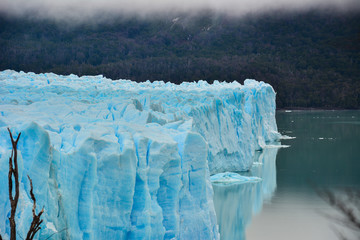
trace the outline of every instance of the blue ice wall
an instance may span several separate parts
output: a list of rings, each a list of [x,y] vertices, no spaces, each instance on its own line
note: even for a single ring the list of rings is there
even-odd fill
[[[207,84],[203,81],[178,85],[161,82],[136,83],[128,80],[112,80],[99,76],[85,76],[80,78],[74,75],[61,76],[50,73],[41,74],[7,71],[0,72],[0,169],[0,179],[0,232],[6,239],[9,233],[8,215],[10,211],[7,189],[8,158],[11,151],[10,142],[6,128],[10,128],[14,134],[22,133],[19,145],[20,200],[17,215],[17,226],[20,234],[24,236],[31,220],[31,205],[27,173],[33,180],[38,206],[45,206],[43,227],[37,236],[42,239],[56,232],[54,239],[218,239],[219,235],[213,200],[213,191],[209,175],[223,171],[248,170],[252,165],[256,150],[263,148],[266,144],[279,138],[275,120],[275,93],[270,85],[252,80],[246,80],[244,86],[236,82]]]

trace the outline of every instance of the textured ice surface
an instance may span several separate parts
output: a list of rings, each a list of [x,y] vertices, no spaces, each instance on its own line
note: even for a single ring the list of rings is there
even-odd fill
[[[246,80],[244,86],[236,82],[207,84],[203,81],[178,85],[160,82],[137,83],[126,80],[113,81],[99,76],[60,76],[53,74],[39,74],[8,71],[0,72],[0,168],[2,173],[7,173],[9,157],[11,150],[7,127],[15,134],[22,133],[19,145],[19,171],[21,182],[17,224],[20,234],[24,236],[31,219],[31,203],[28,193],[29,187],[26,175],[30,175],[33,180],[38,206],[45,206],[44,225],[38,236],[42,239],[57,231],[52,239],[191,239],[219,239],[213,201],[213,191],[209,175],[225,171],[248,170],[252,165],[256,150],[279,138],[275,120],[275,93],[270,85],[252,80]],[[10,209],[7,193],[7,174],[0,175],[0,232],[6,236],[9,232],[8,216]]]

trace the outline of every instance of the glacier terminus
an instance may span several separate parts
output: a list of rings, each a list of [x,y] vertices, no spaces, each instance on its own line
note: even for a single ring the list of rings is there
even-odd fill
[[[21,132],[21,137],[18,145],[19,163],[20,195],[16,218],[18,233],[25,236],[32,218],[28,174],[32,179],[38,208],[44,207],[42,228],[37,235],[37,239],[45,239],[56,232],[51,239],[219,239],[220,235],[214,206],[213,189],[210,177],[216,174],[235,171],[245,171],[251,168],[257,151],[280,139],[275,118],[275,92],[269,84],[246,79],[243,86],[237,82],[227,83],[216,81],[212,84],[201,81],[177,85],[160,81],[138,83],[128,80],[113,80],[100,76],[62,76],[51,73],[41,74],[19,72],[7,70],[0,73],[0,233],[7,240],[10,234],[9,224],[10,204],[8,196],[8,163],[11,152],[11,144],[7,130],[9,127],[15,136]],[[229,178],[232,174],[224,174]]]

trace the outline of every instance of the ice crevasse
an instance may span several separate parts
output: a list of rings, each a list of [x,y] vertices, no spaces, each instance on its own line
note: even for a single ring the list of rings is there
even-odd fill
[[[0,201],[0,233],[6,240],[10,234],[9,223],[10,204],[8,199],[7,176],[11,146],[7,128],[9,127],[15,136],[22,133],[18,146],[19,153],[20,197],[16,217],[18,233],[23,237],[27,232],[32,217],[27,174],[32,178],[38,207],[44,206],[43,225],[36,237],[43,239],[54,233],[53,239],[220,239],[213,200],[213,191],[209,176],[220,172],[247,170],[251,167],[256,150],[262,149],[266,144],[279,139],[275,118],[275,93],[271,85],[253,80],[245,80],[244,84],[215,82],[211,84],[202,81],[177,85],[160,81],[137,83],[127,80],[112,80],[99,76],[63,76],[50,73],[38,74],[8,70],[0,72]]]

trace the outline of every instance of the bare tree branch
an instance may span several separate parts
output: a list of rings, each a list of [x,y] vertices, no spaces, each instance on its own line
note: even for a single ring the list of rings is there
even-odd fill
[[[16,240],[16,230],[15,215],[19,197],[19,184],[18,173],[17,150],[17,144],[20,138],[21,133],[18,135],[16,140],[14,140],[13,135],[8,127],[8,131],[11,139],[12,146],[12,150],[11,155],[9,159],[9,171],[8,175],[9,187],[9,198],[11,206],[11,214],[9,218],[10,224],[10,240]],[[37,232],[42,228],[40,226],[43,220],[41,220],[41,216],[44,211],[44,207],[37,215],[36,212],[36,199],[33,193],[33,187],[31,178],[28,176],[30,183],[30,196],[33,202],[33,206],[32,211],[33,215],[33,219],[31,223],[30,228],[27,234],[26,240],[32,240]],[[15,183],[15,196],[13,196],[13,180]],[[0,240],[2,240],[1,234],[0,236]]]
[[[317,189],[318,195],[343,216],[340,218],[335,216],[331,216],[326,214],[328,218],[332,218],[336,222],[341,225],[349,229],[353,230],[359,234],[360,232],[360,210],[359,206],[360,198],[360,191],[356,189],[345,189],[341,191],[341,195],[338,195],[334,192],[327,189]],[[334,229],[335,232],[340,239],[347,239],[339,230]]]
[[[10,239],[12,240],[16,240],[16,230],[15,215],[19,197],[19,184],[18,173],[17,152],[17,144],[19,140],[21,134],[20,132],[16,140],[14,140],[11,132],[9,128],[8,127],[8,132],[9,132],[12,144],[12,151],[11,156],[9,159],[9,172],[8,176],[9,186],[9,198],[11,205],[11,214],[9,218],[10,224]],[[15,185],[15,196],[13,196],[13,179],[14,177]]]
[[[349,203],[336,197],[334,193],[328,190],[323,190],[320,196],[332,206],[343,214],[346,218],[347,222],[351,224],[353,228],[360,230],[360,219],[357,219],[356,214],[355,216],[354,210]],[[348,199],[351,201],[351,198]]]
[[[32,207],[33,218],[30,228],[27,234],[26,240],[32,240],[37,232],[42,228],[40,226],[43,221],[42,219],[41,221],[41,216],[44,211],[44,207],[37,215],[36,212],[36,199],[34,194],[33,193],[33,187],[31,178],[28,175],[28,178],[30,182],[30,195],[33,202],[33,209]]]
[[[335,227],[334,226],[333,230],[340,240],[347,240],[347,239],[342,232]]]

